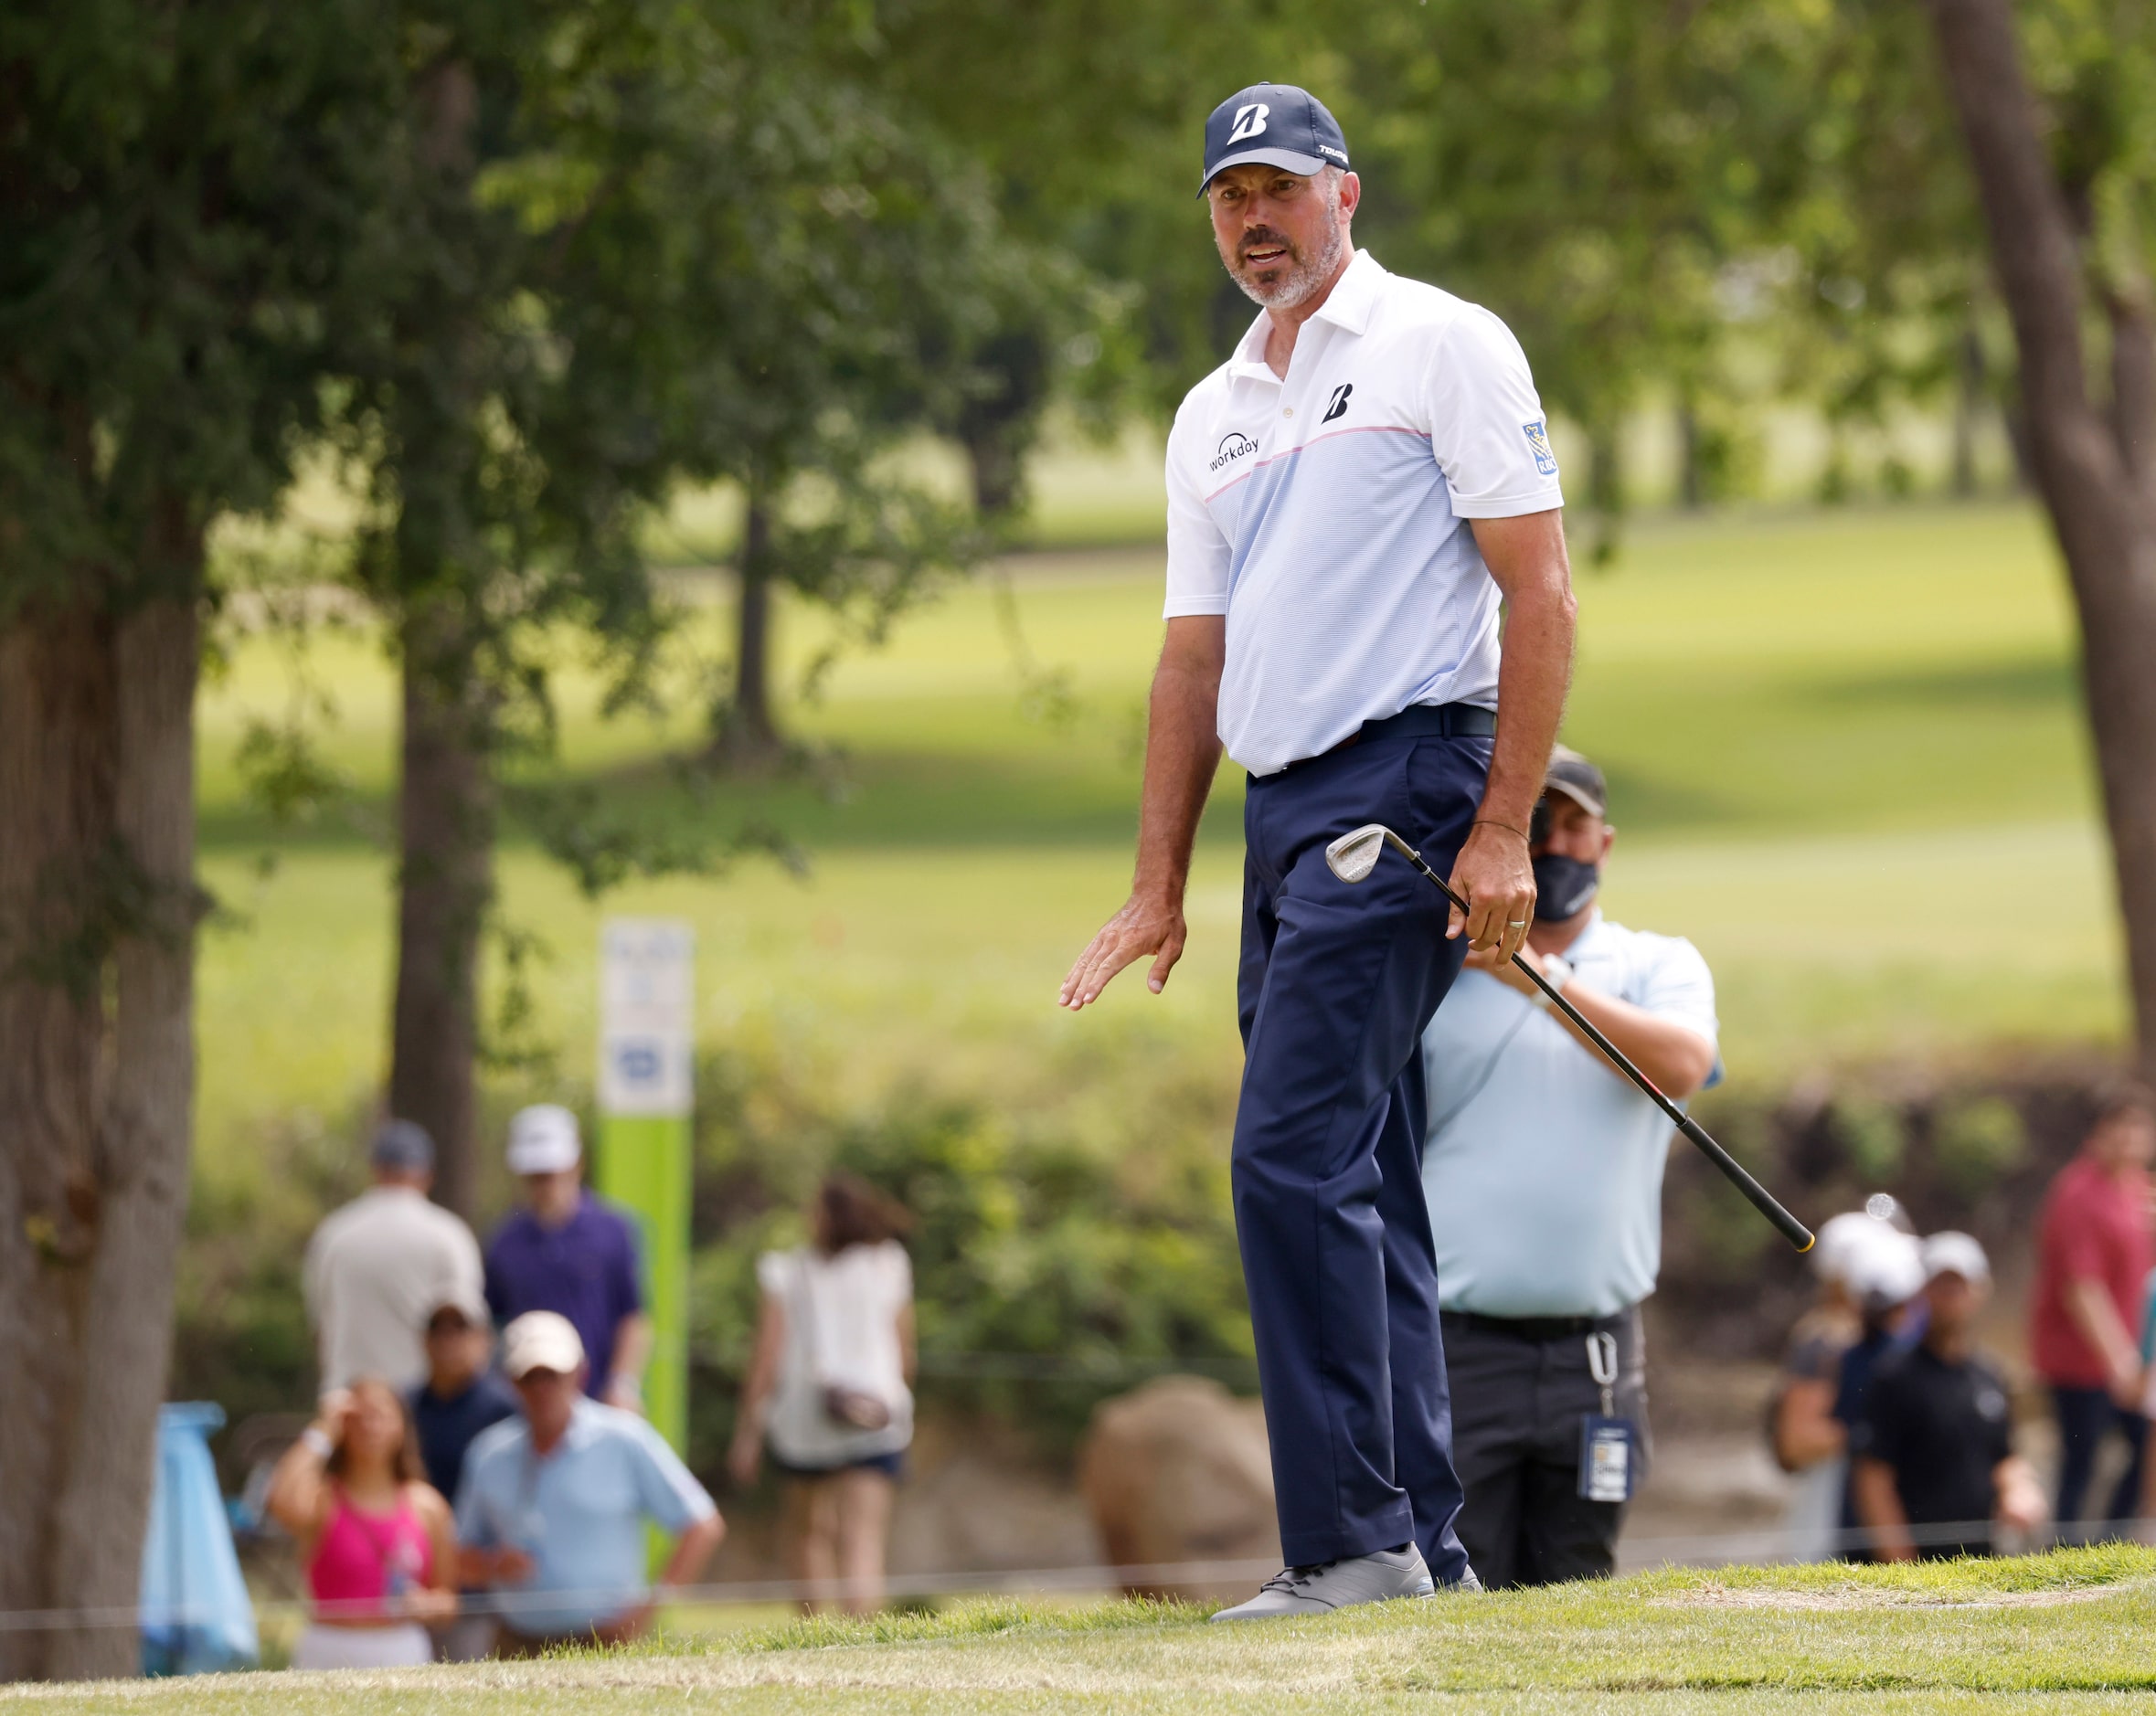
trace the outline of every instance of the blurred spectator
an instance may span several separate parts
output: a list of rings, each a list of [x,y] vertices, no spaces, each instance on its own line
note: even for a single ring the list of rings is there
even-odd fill
[[[1982,1247],[1968,1234],[1948,1232],[1932,1235],[1922,1246],[1928,1319],[1921,1341],[1884,1357],[1877,1365],[1861,1418],[1852,1428],[1853,1492],[1876,1555],[1882,1560],[1941,1559],[1993,1553],[1992,1520],[2027,1533],[2044,1521],[2044,1499],[2029,1465],[2012,1452],[2009,1393],[1998,1371],[1973,1346],[1973,1322],[1991,1289],[1991,1271]]]
[[[589,1192],[583,1184],[583,1156],[576,1118],[567,1108],[545,1104],[523,1109],[511,1119],[507,1165],[521,1180],[527,1206],[504,1221],[486,1248],[484,1296],[497,1321],[505,1325],[533,1310],[549,1310],[566,1317],[579,1335],[597,1397],[616,1407],[642,1412],[642,1373],[652,1344],[649,1323],[643,1310],[635,1234],[630,1220]]]
[[[557,1643],[616,1644],[638,1638],[649,1629],[662,1590],[693,1584],[725,1532],[712,1500],[657,1432],[640,1416],[584,1397],[585,1354],[575,1327],[558,1313],[536,1310],[512,1322],[504,1334],[504,1366],[519,1395],[522,1415],[483,1432],[469,1451],[457,1508],[466,1581],[496,1588],[504,1655],[537,1655]],[[647,1520],[676,1539],[655,1590],[647,1580]]]
[[[433,1659],[427,1623],[454,1615],[457,1549],[450,1509],[441,1495],[422,1479],[417,1442],[399,1396],[382,1380],[365,1379],[324,1397],[316,1419],[279,1461],[267,1498],[268,1511],[298,1541],[315,1613],[293,1649],[292,1666],[301,1669],[419,1666]]]
[[[1858,1249],[1883,1231],[1883,1221],[1868,1210],[1837,1214],[1821,1227],[1811,1258],[1819,1282],[1818,1298],[1794,1327],[1769,1406],[1769,1439],[1778,1465],[1797,1478],[1790,1507],[1786,1552],[1795,1561],[1832,1560],[1838,1552],[1842,1507],[1846,1479],[1846,1431],[1833,1414],[1843,1353],[1862,1336],[1862,1314],[1850,1281]]]
[[[754,1480],[764,1447],[786,1481],[785,1528],[789,1570],[797,1580],[838,1590],[845,1610],[870,1613],[883,1601],[886,1552],[895,1487],[912,1433],[914,1322],[910,1262],[897,1237],[911,1224],[908,1213],[857,1178],[838,1173],[823,1181],[809,1210],[810,1245],[758,1259],[762,1299],[758,1336],[728,1460],[730,1472],[744,1487]],[[812,1613],[823,1603],[811,1596],[802,1605]]]
[[[451,1299],[435,1308],[424,1329],[429,1375],[410,1394],[409,1404],[428,1478],[445,1497],[458,1494],[468,1447],[483,1431],[519,1412],[519,1401],[513,1387],[491,1367],[493,1333],[483,1305],[476,1301]]]
[[[348,1387],[360,1376],[380,1377],[400,1393],[416,1385],[428,1371],[420,1331],[433,1307],[460,1296],[475,1299],[482,1289],[482,1267],[477,1244],[463,1221],[427,1199],[433,1177],[434,1148],[426,1131],[413,1123],[393,1119],[378,1130],[369,1149],[375,1184],[356,1200],[332,1213],[317,1227],[306,1253],[302,1281],[309,1315],[317,1335],[320,1385],[324,1393]]]
[[[483,1303],[450,1301],[435,1308],[425,1329],[430,1374],[408,1400],[429,1480],[444,1497],[458,1495],[468,1447],[483,1430],[519,1413],[519,1400],[508,1382],[491,1368],[493,1331]],[[449,1661],[473,1661],[488,1655],[496,1631],[493,1615],[474,1608],[436,1633],[437,1658]]]
[[[1879,1363],[1892,1352],[1908,1347],[1918,1336],[1919,1308],[1913,1304],[1924,1288],[1925,1276],[1920,1246],[1914,1237],[1887,1226],[1857,1244],[1847,1265],[1847,1281],[1860,1317],[1859,1337],[1843,1351],[1838,1372],[1832,1412],[1846,1446],[1853,1430],[1864,1418],[1872,1380]],[[1872,1560],[1868,1535],[1861,1525],[1846,1469],[1837,1515],[1843,1555],[1851,1560]]]
[[[2152,1266],[2148,1168],[2156,1142],[2149,1095],[2136,1088],[2107,1102],[2078,1155],[2054,1181],[2041,1213],[2030,1346],[2035,1368],[2050,1386],[2059,1431],[2060,1467],[2055,1515],[2062,1535],[2076,1536],[2099,1448],[2114,1428],[2126,1441],[2129,1461],[2099,1518],[2098,1535],[2131,1519],[2140,1493],[2145,1420],[2140,1410],[2142,1381],[2140,1343],[2142,1294]]]
[[[1423,1037],[1429,1118],[1421,1171],[1435,1245],[1444,1355],[1451,1383],[1453,1460],[1465,1493],[1457,1530],[1481,1583],[1492,1589],[1609,1574],[1628,1499],[1650,1456],[1640,1305],[1655,1288],[1661,1256],[1661,1198],[1672,1125],[1546,999],[1520,968],[1475,951]],[[1530,833],[1538,898],[1527,944],[1519,955],[1673,1097],[1682,1102],[1717,1075],[1715,998],[1709,968],[1688,940],[1630,929],[1606,919],[1594,902],[1616,832],[1605,820],[1607,789],[1599,768],[1562,746],[1553,754]]]

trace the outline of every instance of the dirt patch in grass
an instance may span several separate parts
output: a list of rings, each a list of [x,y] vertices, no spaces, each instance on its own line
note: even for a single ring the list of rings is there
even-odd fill
[[[1649,1600],[1669,1607],[1799,1612],[1904,1609],[1912,1608],[1965,1610],[2044,1608],[2101,1601],[2156,1587],[2156,1575],[2059,1588],[1966,1595],[1948,1592],[1887,1588],[1854,1584],[1836,1588],[1789,1590],[1751,1586],[1733,1587],[1712,1581],[1691,1589],[1658,1594]]]

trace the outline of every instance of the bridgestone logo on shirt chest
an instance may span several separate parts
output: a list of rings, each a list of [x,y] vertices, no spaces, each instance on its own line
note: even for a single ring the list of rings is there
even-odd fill
[[[1209,463],[1209,471],[1216,472],[1236,461],[1257,450],[1257,442],[1238,431],[1232,431],[1222,439],[1217,455]]]

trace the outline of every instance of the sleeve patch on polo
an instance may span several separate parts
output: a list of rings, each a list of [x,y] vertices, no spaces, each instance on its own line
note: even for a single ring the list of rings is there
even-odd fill
[[[1557,474],[1558,465],[1547,437],[1545,423],[1541,418],[1522,425],[1532,452],[1537,471],[1544,476],[1554,476]]]

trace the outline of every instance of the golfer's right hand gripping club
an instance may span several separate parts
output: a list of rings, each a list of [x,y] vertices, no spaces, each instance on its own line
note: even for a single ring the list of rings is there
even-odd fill
[[[1618,1068],[1664,1112],[1681,1133],[1695,1145],[1799,1252],[1810,1251],[1815,1237],[1713,1139],[1708,1132],[1668,1097],[1529,963],[1515,953],[1512,959],[1551,1002]],[[1469,904],[1425,863],[1419,853],[1386,826],[1372,822],[1331,842],[1325,852],[1328,867],[1343,883],[1358,884],[1369,875],[1386,844],[1393,846],[1464,914]]]

